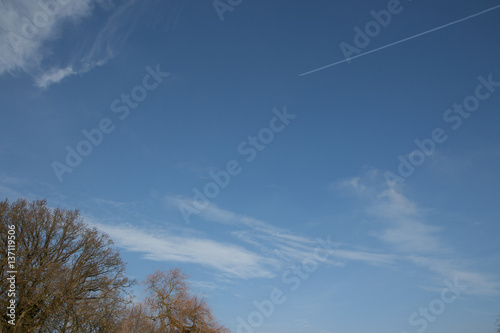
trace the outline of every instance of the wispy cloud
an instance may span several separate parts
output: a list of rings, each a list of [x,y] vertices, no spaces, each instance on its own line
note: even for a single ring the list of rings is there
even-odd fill
[[[444,226],[432,224],[426,221],[426,210],[403,194],[402,190],[397,188],[388,188],[380,172],[371,169],[367,174],[345,180],[338,181],[333,188],[343,191],[350,189],[351,193],[355,193],[359,199],[361,209],[367,217],[375,220],[375,228],[367,232],[379,240],[383,244],[389,246],[394,251],[395,259],[409,261],[451,280],[457,278],[461,284],[467,285],[466,293],[480,295],[489,295],[498,293],[500,285],[491,277],[481,273],[469,270],[464,262],[457,259],[454,250],[445,245],[443,237]],[[376,182],[377,176],[380,180]]]
[[[361,251],[343,250],[338,249],[332,251],[332,255],[343,259],[355,261],[363,261],[370,264],[389,264],[394,262],[398,258],[394,255],[382,254],[366,252]]]
[[[94,1],[90,0],[69,1],[62,5],[56,2],[55,6],[43,7],[39,5],[44,2],[36,2],[27,0],[7,1],[0,2],[0,74],[19,70],[30,73],[39,67],[46,53],[42,46],[46,42],[56,38],[60,30],[62,23],[68,21],[75,21],[87,16],[92,12]]]
[[[264,256],[274,258],[283,266],[288,264],[301,262],[310,258],[318,244],[317,240],[301,235],[296,234],[286,229],[277,227],[267,222],[251,217],[245,215],[239,214],[220,208],[211,202],[206,208],[200,211],[199,216],[206,221],[218,223],[225,225],[231,228],[230,234],[238,240],[243,242],[250,246]],[[377,253],[370,253],[346,248],[347,246],[338,242],[334,242],[333,245],[339,249],[331,251],[331,259],[326,262],[328,264],[338,266],[344,265],[344,261],[363,261],[372,265],[387,264],[393,262],[395,258],[393,256]],[[170,196],[165,198],[166,204],[175,206],[184,205],[195,209],[190,199],[181,197],[174,197]]]
[[[191,285],[195,288],[205,290],[211,291],[219,289],[221,289],[223,288],[219,285],[213,282],[205,281],[190,281]]]
[[[438,234],[441,229],[439,226],[432,225],[425,221],[422,210],[416,203],[410,200],[398,188],[388,188],[384,183],[380,181],[380,173],[374,170],[370,170],[366,175],[336,182],[334,187],[342,191],[349,190],[357,196],[362,202],[364,208],[362,209],[367,216],[377,221],[378,228],[371,231],[371,234],[386,244],[393,246],[397,251],[405,253],[429,253],[446,252],[447,250],[439,239]],[[377,183],[377,176],[379,180]]]
[[[204,209],[200,210],[199,217],[209,222],[217,223],[228,226],[231,235],[235,238],[260,251],[264,255],[278,258],[282,261],[300,261],[310,257],[312,252],[317,245],[316,241],[307,237],[295,234],[287,230],[258,219],[219,208],[216,204],[211,203]],[[181,205],[188,206],[195,208],[191,200],[187,198],[179,197],[166,197],[165,201],[167,205],[177,207]]]
[[[361,181],[359,177],[353,177],[348,179],[342,180],[337,183],[333,184],[333,187],[336,187],[340,189],[348,189],[353,190],[358,193],[362,193],[366,190],[366,186],[362,184],[361,185]]]
[[[136,6],[136,0],[128,0],[120,4],[120,6],[116,7],[94,39],[92,45],[88,51],[83,57],[81,61],[81,71],[84,72],[88,71],[96,66],[101,66],[116,55],[119,50],[121,50],[130,34],[135,28],[138,21],[137,16],[138,12],[134,10]]]
[[[409,200],[401,193],[394,189],[387,189],[381,193],[375,198],[373,203],[367,210],[370,214],[378,219],[384,226],[382,231],[376,231],[372,233],[384,242],[393,245],[399,252],[422,253],[434,253],[447,251],[438,237],[438,233],[441,228],[427,223],[423,220],[417,207],[416,203]]]
[[[6,198],[10,200],[10,201],[14,201],[17,199],[22,197],[22,195],[18,192],[8,187],[1,184],[0,185],[0,195],[4,198]]]
[[[109,235],[117,245],[129,251],[143,253],[146,260],[165,261],[198,264],[212,268],[222,272],[231,277],[245,278],[262,277],[270,277],[274,276],[270,267],[274,265],[274,261],[247,250],[242,247],[227,243],[219,242],[204,238],[188,237],[172,235],[159,230],[153,234],[135,227],[120,225],[107,225],[94,222],[90,224]]]
[[[58,83],[59,82],[66,77],[77,73],[70,67],[67,67],[63,69],[59,68],[56,68],[42,74],[41,77],[35,79],[35,82],[38,87],[45,88],[49,86],[54,83]]]
[[[460,284],[466,286],[464,293],[475,295],[490,296],[500,294],[500,284],[492,276],[464,269],[456,260],[426,257],[420,256],[411,256],[410,260],[416,264],[437,273],[442,276],[452,280],[456,278]]]
[[[55,1],[51,2],[24,0],[8,0],[0,2],[0,75],[7,73],[14,75],[19,72],[28,74],[34,78],[35,85],[41,88],[46,88],[52,84],[58,83],[69,76],[86,72],[97,66],[103,65],[121,49],[130,33],[134,28],[138,18],[133,7],[139,2],[135,0],[128,0],[115,5],[109,0],[95,0]],[[51,42],[63,36],[65,32],[64,28],[65,24],[77,24],[92,15],[97,5],[110,13],[100,30],[95,34],[89,33],[88,40],[86,46],[77,48],[76,44],[64,50],[64,54],[55,54],[50,48]]]
[[[235,213],[228,210],[222,209],[213,203],[209,203],[206,208],[199,211],[199,216],[208,221],[237,226],[244,226],[252,230],[256,231],[275,237],[276,239],[292,241],[304,244],[313,244],[314,240],[292,233],[285,229],[273,226],[272,224],[244,215]],[[168,196],[164,198],[167,205],[177,207],[183,205],[186,207],[190,207],[195,210],[197,210],[193,204],[191,199],[178,196]]]

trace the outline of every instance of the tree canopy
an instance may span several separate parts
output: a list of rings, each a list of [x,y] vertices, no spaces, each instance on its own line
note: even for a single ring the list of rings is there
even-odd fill
[[[125,276],[125,265],[108,236],[85,224],[77,211],[48,208],[45,200],[37,200],[29,203],[25,200],[19,200],[11,204],[6,200],[0,203],[1,243],[7,245],[7,231],[10,225],[15,227],[16,247],[15,251],[16,267],[17,304],[15,326],[7,323],[9,319],[3,312],[2,331],[9,332],[111,332],[118,322],[126,304],[125,290],[135,282]],[[0,261],[2,267],[0,283],[0,305],[5,309],[9,301],[7,292],[7,258],[3,254]]]
[[[108,236],[85,223],[77,210],[50,209],[44,199],[31,202],[21,199],[11,203],[7,200],[0,202],[0,242],[3,246],[0,262],[2,268],[0,280],[0,306],[2,310],[0,332],[71,332],[164,333],[177,332],[184,333],[191,332],[195,333],[230,332],[216,322],[204,299],[191,293],[186,275],[175,269],[166,272],[158,271],[148,276],[144,282],[148,296],[141,302],[134,302],[129,288],[136,283],[125,274],[125,264]],[[5,310],[15,302],[15,319]],[[15,293],[9,292],[11,286],[15,286]]]
[[[187,275],[183,274],[179,269],[171,269],[167,273],[159,270],[148,276],[143,283],[146,287],[149,294],[145,300],[146,318],[155,321],[155,327],[161,332],[188,332],[197,333],[202,332],[207,333],[230,332],[215,321],[213,314],[203,298],[192,294],[187,279]]]

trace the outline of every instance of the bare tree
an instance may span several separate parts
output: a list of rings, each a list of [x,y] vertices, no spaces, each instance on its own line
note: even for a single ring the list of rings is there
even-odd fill
[[[126,291],[134,282],[125,276],[125,265],[108,236],[86,225],[78,212],[60,209],[49,210],[44,199],[29,203],[24,200],[19,200],[11,204],[6,200],[0,203],[0,241],[2,245],[0,281],[0,306],[2,310],[2,320],[0,324],[0,331],[5,332],[115,332],[123,318],[127,301]],[[15,229],[16,255],[16,311],[15,326],[8,323],[5,310],[11,297],[7,295],[7,280],[8,262],[5,253],[7,247],[9,226]]]
[[[172,269],[166,272],[160,270],[148,276],[143,283],[146,287],[148,292],[148,296],[145,300],[145,307],[144,316],[153,322],[156,332],[181,333],[225,333],[230,331],[224,327],[217,323],[212,314],[204,299],[192,294],[187,281],[187,276],[178,269]]]
[[[124,319],[121,323],[119,333],[155,333],[159,332],[154,322],[148,318],[144,308],[144,305],[140,303],[136,303],[128,307]]]

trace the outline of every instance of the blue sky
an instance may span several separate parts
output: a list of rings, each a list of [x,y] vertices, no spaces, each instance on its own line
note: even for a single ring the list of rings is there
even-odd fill
[[[499,236],[500,98],[500,10],[498,1],[282,1],[183,1],[47,1],[0,1],[0,96],[2,100],[0,130],[0,194],[6,198],[48,199],[49,206],[80,210],[88,223],[109,234],[128,263],[127,274],[140,280],[157,269],[179,267],[190,276],[194,289],[205,295],[219,320],[234,332],[382,333],[391,332],[495,332],[495,317],[500,314]],[[304,75],[300,75],[337,62],[341,63]]]

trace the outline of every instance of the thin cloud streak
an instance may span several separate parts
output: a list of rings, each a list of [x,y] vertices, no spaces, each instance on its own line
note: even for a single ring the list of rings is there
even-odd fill
[[[157,261],[169,261],[196,264],[207,266],[222,272],[227,276],[245,279],[249,278],[264,277],[269,278],[274,276],[270,268],[276,264],[273,259],[265,258],[255,253],[238,246],[227,243],[218,242],[208,239],[190,237],[174,236],[165,233],[157,232],[154,235],[129,226],[118,226],[108,225],[92,222],[90,224],[110,236],[118,246],[124,248],[129,251],[143,253],[145,259]]]
[[[452,260],[439,259],[420,256],[412,256],[408,259],[417,265],[419,265],[437,273],[443,277],[452,280],[456,278],[459,284],[466,286],[464,293],[472,295],[487,296],[500,295],[500,284],[493,279],[493,277],[467,270],[461,267]]]
[[[245,226],[253,230],[276,237],[277,239],[288,240],[305,244],[314,244],[315,241],[303,236],[296,235],[284,229],[276,227],[266,222],[250,217],[219,208],[219,207],[212,203],[209,203],[207,207],[199,211],[199,216],[204,219],[210,221],[230,225],[234,225]],[[170,206],[178,207],[182,205],[190,207],[197,210],[193,204],[191,199],[180,197],[165,197],[165,203]]]
[[[298,75],[299,77],[314,73],[346,62],[349,62],[354,59],[376,52],[416,38],[448,27],[462,22],[484,14],[489,12],[500,8],[500,5],[498,5],[482,11],[471,15],[461,19],[453,21],[444,25],[423,32],[403,39],[366,52],[360,54],[337,62],[312,70]]]
[[[241,241],[251,246],[257,250],[264,256],[274,258],[279,262],[283,264],[297,263],[311,258],[315,250],[319,245],[317,240],[295,234],[285,229],[276,227],[269,223],[250,217],[219,208],[214,204],[210,203],[205,209],[201,210],[199,216],[208,221],[225,224],[234,227],[245,227],[245,230],[232,231],[231,235]],[[340,267],[345,264],[341,260],[347,260],[364,261],[370,264],[378,265],[384,263],[391,263],[396,259],[392,256],[383,254],[363,252],[355,250],[341,249],[330,252],[332,258],[324,263]],[[166,197],[165,202],[176,207],[180,205],[192,205],[191,199],[179,197]],[[340,247],[344,245],[337,242],[333,242],[333,247]]]

